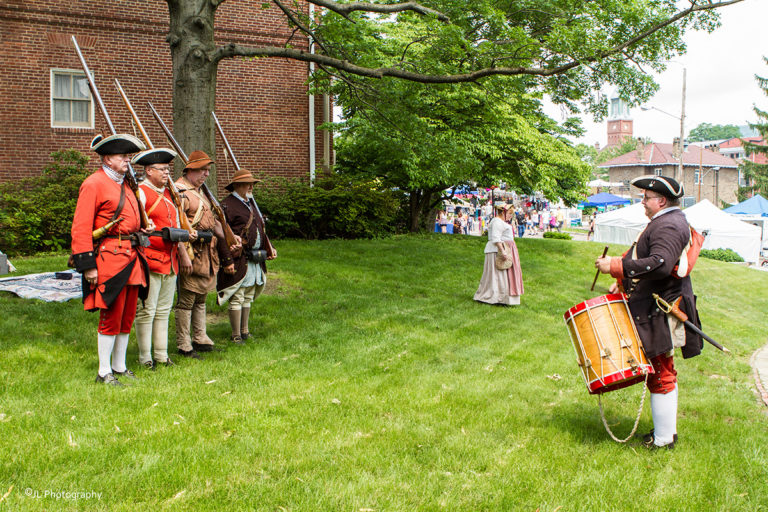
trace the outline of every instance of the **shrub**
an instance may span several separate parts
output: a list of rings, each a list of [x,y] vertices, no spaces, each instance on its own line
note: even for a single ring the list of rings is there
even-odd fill
[[[5,252],[12,254],[30,254],[38,252],[58,250],[68,247],[71,241],[70,231],[80,185],[89,173],[86,169],[89,158],[75,150],[69,149],[52,153],[52,162],[45,166],[40,176],[0,184],[0,247]]]
[[[399,207],[399,199],[394,191],[377,189],[376,182],[351,180],[337,175],[317,179],[314,188],[304,181],[279,179],[273,180],[254,190],[254,196],[263,214],[268,220],[269,237],[313,239],[338,238],[348,239],[381,237],[394,233]]]
[[[543,233],[543,238],[557,239],[570,240],[572,239],[571,235],[565,232],[548,231]]]
[[[715,250],[707,249],[702,249],[700,252],[700,256],[705,258],[727,262],[742,262],[745,260],[737,253],[731,249],[724,249],[720,248]]]

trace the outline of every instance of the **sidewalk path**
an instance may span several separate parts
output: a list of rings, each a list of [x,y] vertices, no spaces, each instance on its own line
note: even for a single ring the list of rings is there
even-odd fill
[[[766,406],[768,406],[768,345],[766,345],[753,354],[750,360],[750,364],[754,371],[756,386],[761,399]]]

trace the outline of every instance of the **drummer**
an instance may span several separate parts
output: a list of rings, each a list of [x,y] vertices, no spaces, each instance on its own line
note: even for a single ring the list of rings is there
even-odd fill
[[[678,387],[673,358],[673,348],[681,347],[683,359],[701,354],[702,340],[698,334],[686,329],[683,323],[660,310],[652,296],[655,292],[670,304],[681,297],[680,308],[696,326],[700,325],[690,278],[671,274],[691,236],[689,225],[680,207],[680,199],[684,193],[682,185],[672,178],[664,176],[645,176],[633,180],[631,184],[644,191],[642,202],[650,222],[629,251],[621,257],[600,257],[594,263],[600,272],[609,274],[617,279],[609,291],[614,294],[621,285],[628,295],[628,304],[646,354],[656,372],[648,377],[647,386],[651,393],[651,408],[654,427],[642,440],[648,449],[661,448],[672,449],[677,441],[677,425]]]

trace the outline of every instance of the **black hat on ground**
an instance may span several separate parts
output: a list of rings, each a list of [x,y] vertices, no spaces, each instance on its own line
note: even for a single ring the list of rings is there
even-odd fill
[[[177,155],[175,151],[165,148],[155,148],[140,152],[131,160],[132,164],[137,165],[147,166],[155,164],[166,164],[171,162]]]
[[[145,145],[137,138],[129,134],[115,134],[105,138],[101,135],[97,135],[91,142],[91,149],[100,155],[130,154],[137,153],[146,149]]]
[[[636,178],[631,181],[632,185],[641,189],[651,190],[671,199],[681,198],[684,194],[684,190],[681,184],[672,178],[665,176],[661,176],[649,175]]]

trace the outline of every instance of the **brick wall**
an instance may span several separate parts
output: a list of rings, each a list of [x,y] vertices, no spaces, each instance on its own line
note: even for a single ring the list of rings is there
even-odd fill
[[[165,39],[168,32],[168,7],[163,0],[78,0],[74,2],[60,2],[52,0],[0,0],[0,63],[4,72],[0,76],[0,182],[37,174],[49,159],[50,153],[63,148],[75,148],[90,156],[95,167],[96,157],[88,148],[95,133],[107,132],[107,126],[96,109],[96,129],[70,128],[51,128],[50,72],[52,68],[80,70],[81,66],[69,40],[71,35],[76,36],[118,132],[133,132],[131,119],[114,86],[113,78],[119,79],[154,144],[168,146],[145,104],[150,100],[172,129],[172,69],[169,49]],[[238,59],[226,59],[219,65],[216,111],[241,166],[259,175],[309,178],[309,110],[306,81],[308,74],[308,64],[283,59]],[[282,44],[292,35],[282,14],[274,8],[261,9],[261,2],[225,2],[218,8],[215,27],[217,43],[235,42],[249,46]],[[217,141],[219,185],[223,185],[233,172],[224,156],[223,146]],[[317,167],[323,163],[323,133],[318,131],[315,138]],[[315,99],[317,125],[323,120],[323,99]],[[297,48],[307,48],[307,39],[294,36],[291,44]]]
[[[698,169],[687,165],[684,169],[684,177],[682,181],[686,197],[692,197],[697,202],[701,199],[707,199],[719,208],[720,202],[725,201],[731,203],[737,202],[736,193],[738,189],[738,170],[734,168],[722,168],[716,172],[707,167],[703,167],[703,180],[700,187],[695,182],[695,173]],[[654,174],[654,169],[661,167],[661,175],[673,176],[677,169],[676,165],[667,164],[659,166],[626,166],[609,168],[609,182],[627,182],[640,176]],[[634,198],[638,196],[639,190],[631,186],[629,191]]]

